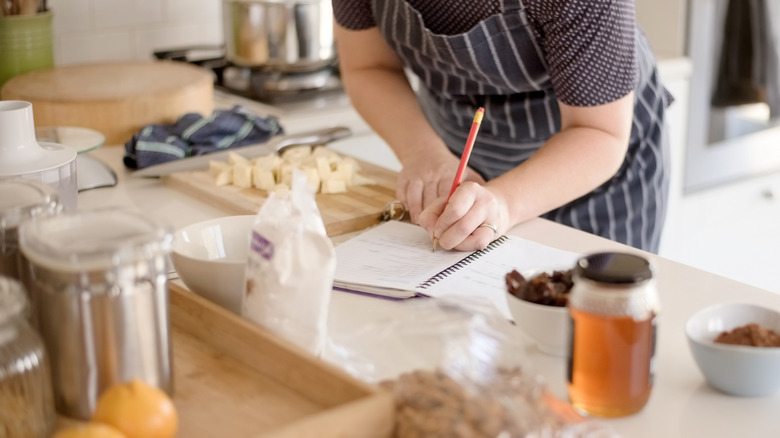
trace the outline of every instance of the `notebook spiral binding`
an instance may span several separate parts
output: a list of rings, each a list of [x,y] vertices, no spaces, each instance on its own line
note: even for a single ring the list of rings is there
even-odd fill
[[[419,289],[424,290],[430,287],[461,269],[472,262],[480,258],[487,253],[501,245],[509,239],[506,235],[502,235],[491,242],[488,246],[481,250],[476,251],[470,254],[458,262],[438,273],[418,286]]]

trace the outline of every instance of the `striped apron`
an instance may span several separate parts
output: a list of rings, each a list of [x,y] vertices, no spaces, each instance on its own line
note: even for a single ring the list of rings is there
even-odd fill
[[[521,0],[502,0],[501,13],[487,18],[466,33],[454,35],[435,34],[427,29],[420,14],[403,0],[373,0],[374,16],[384,37],[405,64],[420,80],[418,98],[428,120],[453,153],[461,155],[477,107],[485,107],[485,114],[478,138],[468,164],[487,180],[497,177],[526,160],[549,138],[560,129],[560,112],[542,51],[533,34]],[[629,148],[621,168],[611,179],[590,193],[544,215],[548,219],[648,251],[657,252],[667,204],[669,156],[663,121],[667,101],[665,91],[658,77],[652,52],[643,35],[637,30],[636,46],[640,77],[635,93],[634,115]],[[566,175],[550,175],[551,184]]]

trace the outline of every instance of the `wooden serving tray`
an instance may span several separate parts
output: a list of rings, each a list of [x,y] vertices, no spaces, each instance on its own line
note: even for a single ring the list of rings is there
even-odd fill
[[[360,167],[359,174],[376,181],[374,185],[351,186],[347,192],[334,194],[317,194],[316,199],[329,237],[336,236],[350,232],[364,229],[378,223],[382,212],[385,206],[396,199],[395,192],[397,173],[382,167],[356,159]],[[216,186],[213,178],[208,170],[175,172],[162,177],[162,181],[172,187],[233,214],[256,214],[268,196],[266,191],[254,188],[242,188],[234,186]]]
[[[385,438],[391,435],[394,422],[394,409],[392,395],[363,382],[275,336],[248,320],[241,318],[193,293],[173,281],[169,286],[173,335],[174,391],[173,400],[179,416],[179,437],[194,438]],[[64,427],[68,421],[61,421],[59,426]]]

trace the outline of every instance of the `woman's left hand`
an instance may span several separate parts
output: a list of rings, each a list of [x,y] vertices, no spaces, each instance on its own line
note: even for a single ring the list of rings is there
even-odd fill
[[[445,249],[453,249],[463,251],[472,251],[484,248],[509,227],[509,216],[506,199],[493,191],[489,187],[473,182],[463,182],[453,194],[448,203],[446,196],[438,199],[422,211],[419,217],[419,224],[428,231],[432,238],[438,240],[439,246]]]

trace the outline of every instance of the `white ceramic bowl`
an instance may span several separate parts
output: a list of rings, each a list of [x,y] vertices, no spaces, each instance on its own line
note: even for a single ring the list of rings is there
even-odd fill
[[[535,342],[539,350],[547,354],[560,357],[565,356],[568,347],[569,331],[569,323],[568,308],[537,304],[519,298],[507,292],[507,299],[509,308],[516,325]]]
[[[507,300],[510,312],[516,325],[535,342],[540,351],[550,355],[561,357],[565,356],[569,347],[569,321],[568,308],[556,306],[537,304],[517,297],[507,292]],[[528,270],[520,273],[527,279],[531,279],[544,272],[563,271],[571,269],[571,265],[548,269]]]
[[[780,334],[780,312],[772,309],[749,303],[722,303],[698,311],[689,318],[685,326],[685,330],[690,349],[697,365],[709,384],[726,393],[734,395],[752,397],[769,395],[777,391],[780,386],[780,347],[760,347],[733,345],[715,343],[714,339],[721,333],[751,323],[755,323]]]
[[[175,231],[171,257],[174,267],[184,284],[192,291],[240,315],[242,310],[246,278],[245,270],[249,251],[249,245],[254,215],[239,215],[222,217],[193,224]]]

